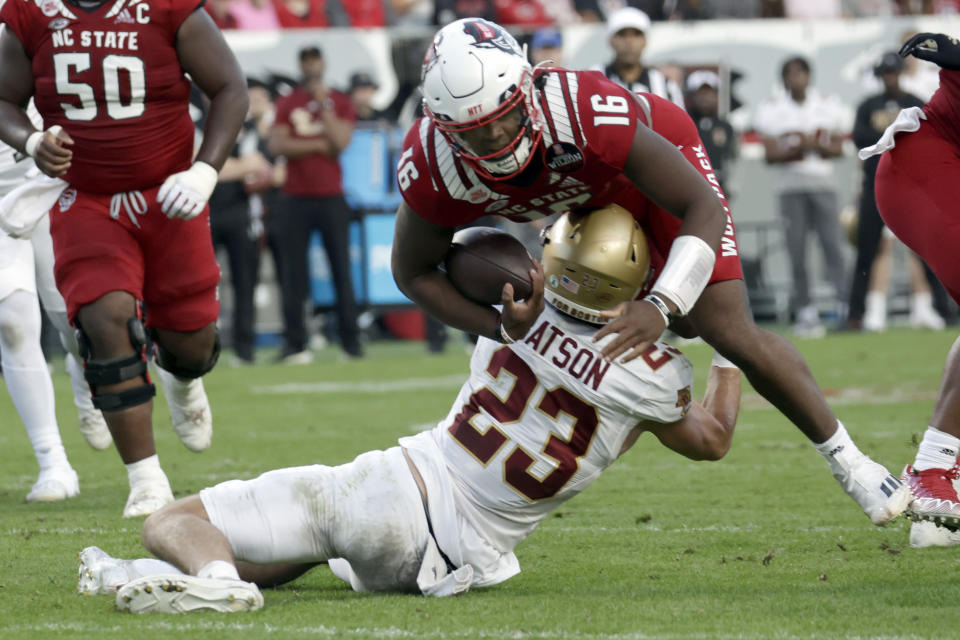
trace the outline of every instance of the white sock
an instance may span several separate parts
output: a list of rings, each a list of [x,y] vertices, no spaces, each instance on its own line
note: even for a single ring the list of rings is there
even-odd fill
[[[196,404],[201,401],[205,393],[202,383],[202,379],[186,379],[180,378],[157,365],[156,370],[158,379],[168,405],[175,405],[181,408],[186,408]]]
[[[139,559],[126,560],[122,561],[131,580],[152,575],[163,574],[184,574],[181,570],[169,563],[155,558],[137,558]]]
[[[866,313],[871,314],[876,313],[880,318],[885,318],[886,314],[886,309],[887,293],[884,291],[869,291],[866,295],[865,303]]]
[[[34,450],[40,470],[70,466],[62,442],[55,414],[53,385],[40,345],[40,313],[36,296],[28,291],[17,290],[0,301],[0,349],[5,381],[12,400],[23,423]]]
[[[913,468],[916,472],[934,468],[939,469],[947,469],[953,466],[957,461],[957,456],[960,451],[960,439],[952,435],[930,426],[926,431],[918,449]]]
[[[205,565],[197,571],[196,576],[200,578],[229,579],[236,580],[240,579],[236,566],[228,562],[220,560],[215,560]]]
[[[83,366],[76,358],[73,354],[68,352],[65,358],[65,366],[70,378],[72,388],[74,397],[74,403],[78,409],[93,409],[92,397],[89,386],[85,379]]]
[[[928,291],[924,292],[919,292],[911,295],[911,310],[915,313],[920,311],[933,310],[932,301],[932,293]]]
[[[826,459],[832,470],[838,466],[844,470],[848,470],[850,462],[863,455],[853,442],[842,423],[838,419],[836,432],[827,440],[822,443],[814,444],[817,451]]]
[[[141,484],[160,481],[167,482],[167,478],[159,464],[158,454],[153,455],[133,463],[125,464],[128,474],[128,480],[131,487]]]

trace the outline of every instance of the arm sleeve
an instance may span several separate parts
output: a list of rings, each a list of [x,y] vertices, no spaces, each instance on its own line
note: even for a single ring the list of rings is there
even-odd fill
[[[32,57],[32,52],[30,44],[29,31],[24,10],[27,4],[20,0],[0,0],[0,31],[5,27],[10,29],[20,42],[27,54]]]

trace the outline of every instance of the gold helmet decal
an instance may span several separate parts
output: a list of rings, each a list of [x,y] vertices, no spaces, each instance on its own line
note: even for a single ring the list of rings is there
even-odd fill
[[[648,273],[650,258],[645,234],[629,212],[615,203],[602,208],[564,213],[543,235],[543,253],[542,260],[545,276],[545,299],[560,311],[579,319],[596,324],[607,323],[599,314],[623,302],[633,300],[644,284]]]

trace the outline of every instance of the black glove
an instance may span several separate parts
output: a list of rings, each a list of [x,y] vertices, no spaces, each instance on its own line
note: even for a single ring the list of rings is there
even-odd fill
[[[911,54],[920,59],[933,62],[943,68],[953,70],[960,70],[960,43],[956,38],[944,34],[924,33],[919,33],[910,38],[899,51],[900,57],[906,57]]]

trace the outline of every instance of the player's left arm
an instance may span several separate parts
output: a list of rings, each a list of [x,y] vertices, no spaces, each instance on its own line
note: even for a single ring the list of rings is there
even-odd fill
[[[665,138],[646,126],[637,126],[623,171],[624,175],[655,203],[682,221],[665,265],[652,289],[653,293],[644,300],[624,303],[602,314],[612,320],[594,336],[597,341],[609,334],[618,334],[601,351],[610,360],[629,351],[623,360],[628,361],[636,357],[659,337],[674,316],[683,316],[690,310],[711,277],[718,247],[727,223],[723,203],[717,193],[672,141]],[[693,137],[693,144],[699,143],[699,137]]]
[[[709,372],[706,392],[702,402],[692,402],[685,416],[675,423],[659,423],[648,421],[642,423],[641,428],[654,434],[664,445],[682,455],[695,460],[720,460],[730,448],[739,410],[741,391],[741,372],[737,368],[713,365]]]
[[[248,94],[245,78],[235,57],[207,12],[199,9],[192,12],[179,27],[176,38],[176,50],[181,66],[211,101],[204,131],[203,141],[191,169],[169,176],[156,195],[162,206],[162,211],[170,217],[189,219],[199,215],[204,209],[217,182],[217,176],[233,146],[248,109]]]

